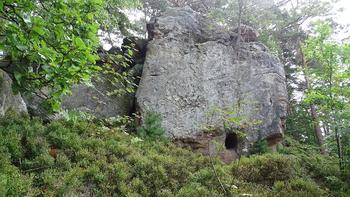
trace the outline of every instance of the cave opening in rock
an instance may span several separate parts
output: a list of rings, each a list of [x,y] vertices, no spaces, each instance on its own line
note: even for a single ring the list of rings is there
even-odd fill
[[[238,137],[236,133],[228,133],[226,134],[225,145],[226,149],[237,149],[238,145]]]

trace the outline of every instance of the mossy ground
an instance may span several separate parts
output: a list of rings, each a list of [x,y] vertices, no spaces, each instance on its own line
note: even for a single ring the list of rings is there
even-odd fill
[[[191,197],[216,196],[238,196],[242,195],[267,196],[346,196],[346,178],[338,169],[336,163],[332,163],[333,159],[322,156],[288,138],[285,148],[280,149],[281,153],[257,155],[242,159],[229,165],[224,164],[216,158],[210,159],[187,150],[175,147],[171,142],[164,140],[139,139],[135,136],[126,133],[124,127],[107,128],[88,120],[55,121],[45,125],[38,119],[9,114],[5,117],[0,119],[0,196],[187,196]]]

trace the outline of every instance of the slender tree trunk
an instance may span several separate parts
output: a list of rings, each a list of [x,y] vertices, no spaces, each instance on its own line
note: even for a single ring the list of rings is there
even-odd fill
[[[338,111],[336,108],[334,101],[334,97],[332,89],[333,89],[333,68],[330,62],[328,62],[328,67],[331,69],[329,73],[329,80],[328,78],[329,83],[328,88],[330,100],[328,101],[330,102],[329,105],[331,109],[331,113],[332,125],[334,125],[334,129],[337,147],[338,156],[339,162],[339,166],[340,170],[344,169],[342,164],[344,160],[343,155],[341,139],[341,137],[339,133],[339,126],[337,121],[338,119]]]
[[[310,106],[311,118],[312,116],[314,131],[316,136],[317,142],[320,147],[320,150],[322,154],[323,154],[327,153],[325,152],[324,143],[324,139],[321,128],[319,124],[319,122],[316,107],[314,104],[311,104]]]
[[[342,162],[343,161],[343,157],[341,144],[340,139],[338,128],[339,127],[335,126],[335,138],[336,136],[337,149],[339,161],[339,167],[342,171],[343,167]]]
[[[314,132],[317,140],[318,146],[319,144],[321,154],[326,154],[325,148],[324,145],[324,138],[322,132],[322,130],[319,123],[319,120],[316,107],[314,104],[311,104],[310,107],[310,114],[313,121]],[[300,41],[299,43],[299,48],[301,56],[302,61],[301,63],[303,74],[305,79],[306,87],[307,89],[311,89],[311,86],[310,81],[306,73],[305,72],[307,65],[304,55],[301,45]]]
[[[143,26],[144,30],[144,39],[147,39],[148,38],[148,34],[147,23],[148,23],[147,18],[148,14],[146,5],[144,3],[143,5],[144,19],[144,28]]]
[[[327,136],[329,135],[329,127],[328,123],[323,125],[323,129],[326,137]]]
[[[240,44],[242,39],[241,35],[242,31],[241,25],[242,21],[243,5],[243,0],[238,0],[238,25],[237,29],[238,27],[237,35],[236,46],[238,61],[240,58]]]

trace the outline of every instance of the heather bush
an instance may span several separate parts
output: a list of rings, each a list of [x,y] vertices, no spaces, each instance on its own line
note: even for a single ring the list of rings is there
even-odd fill
[[[297,158],[292,156],[288,156],[277,154],[267,154],[265,155],[253,156],[249,158],[242,158],[238,161],[232,165],[232,175],[237,178],[245,181],[250,182],[268,185],[272,186],[276,181],[283,181],[291,179],[297,176],[300,168]]]
[[[296,178],[286,181],[287,182],[278,181],[274,184],[273,188],[273,192],[275,196],[286,197],[305,197],[303,196],[312,197],[316,197],[327,196],[323,190],[312,180],[306,180],[298,178]]]

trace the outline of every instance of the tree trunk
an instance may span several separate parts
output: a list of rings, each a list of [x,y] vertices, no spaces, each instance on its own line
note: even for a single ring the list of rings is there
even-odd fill
[[[319,123],[317,111],[316,106],[313,104],[311,104],[310,107],[310,114],[313,121],[314,132],[317,140],[318,146],[319,144],[321,154],[326,154],[325,148],[324,145],[324,138],[322,132],[322,130]],[[299,46],[301,58],[302,62],[301,63],[303,74],[305,79],[306,87],[307,89],[311,89],[311,85],[308,77],[306,73],[305,72],[307,65],[304,55],[301,45],[300,41],[299,43]]]
[[[238,0],[238,27],[237,26],[238,30],[237,33],[238,33],[236,42],[236,46],[238,61],[240,58],[240,43],[242,39],[241,34],[241,30],[242,32],[241,27],[242,20],[243,4],[243,0]]]
[[[322,132],[322,130],[319,124],[317,112],[316,107],[314,104],[311,104],[310,107],[311,117],[313,121],[313,123],[314,131],[316,136],[317,142],[320,147],[320,150],[322,154],[326,154],[326,152],[324,146],[324,138]]]
[[[338,157],[339,161],[339,167],[341,171],[343,169],[342,160],[343,162],[343,157],[341,143],[339,133],[337,125],[335,128],[335,134],[337,146]]]

